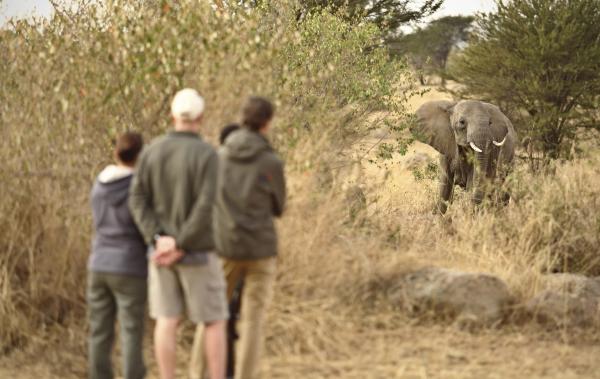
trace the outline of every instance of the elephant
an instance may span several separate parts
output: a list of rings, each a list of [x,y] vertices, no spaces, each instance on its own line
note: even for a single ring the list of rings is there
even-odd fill
[[[497,106],[482,101],[466,100],[455,102],[443,100],[436,100],[425,103],[416,110],[417,121],[409,128],[417,138],[433,147],[440,153],[439,188],[440,198],[436,208],[443,214],[447,211],[448,204],[452,202],[454,186],[457,185],[471,192],[472,203],[478,205],[482,203],[490,188],[499,188],[514,165],[514,159],[518,138],[511,121],[505,116]],[[505,204],[509,203],[510,195],[504,191],[499,198]]]

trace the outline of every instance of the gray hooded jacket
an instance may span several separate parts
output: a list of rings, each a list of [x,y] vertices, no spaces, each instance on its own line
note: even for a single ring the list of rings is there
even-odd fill
[[[91,203],[95,233],[92,244],[92,251],[89,261],[89,270],[96,272],[131,275],[142,277],[147,275],[146,247],[144,240],[134,222],[128,207],[128,197],[130,184],[133,176],[132,171],[116,166],[108,166],[99,176],[93,186],[91,193]]]
[[[286,192],[283,165],[264,136],[243,128],[230,135],[219,152],[219,162],[217,186],[217,198],[213,216],[214,224],[215,242],[220,255],[229,259],[246,260],[266,258],[277,255],[277,238],[273,218],[281,216],[284,208]]]

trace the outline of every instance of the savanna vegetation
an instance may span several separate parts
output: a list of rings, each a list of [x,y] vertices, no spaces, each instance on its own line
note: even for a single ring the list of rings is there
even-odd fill
[[[400,26],[412,22],[420,21],[424,18],[433,14],[442,6],[444,0],[425,0],[419,2],[412,0],[308,0],[300,2],[301,6],[298,16],[299,20],[305,14],[310,13],[315,10],[319,10],[327,9],[336,13],[340,16],[348,20],[372,22],[378,26],[383,36],[389,36],[397,34]]]
[[[0,313],[2,349],[9,349],[22,345],[31,329],[64,322],[84,315],[85,266],[90,236],[90,217],[88,207],[88,186],[98,169],[111,159],[111,142],[117,133],[130,129],[141,130],[148,140],[169,128],[169,102],[175,91],[184,86],[198,88],[209,103],[205,132],[210,139],[226,122],[237,120],[239,107],[246,95],[256,93],[272,98],[277,103],[279,115],[274,140],[293,173],[312,175],[320,170],[321,164],[332,160],[363,133],[361,116],[383,109],[396,118],[403,113],[402,100],[394,96],[400,84],[410,89],[406,65],[390,60],[384,48],[373,48],[381,36],[375,24],[352,24],[326,11],[316,11],[296,21],[297,3],[261,4],[255,7],[231,6],[220,10],[193,0],[157,6],[141,1],[114,2],[83,5],[79,8],[57,8],[54,18],[33,23],[17,22],[1,33],[0,120],[2,127],[2,185],[1,194],[2,297]]]
[[[568,158],[579,152],[580,142],[591,136],[583,130],[599,130],[598,100],[600,88],[600,2],[593,0],[516,0],[498,2],[498,11],[478,18],[471,42],[458,58],[453,69],[454,78],[466,86],[464,92],[491,101],[512,112],[512,117],[519,126],[522,135],[530,146],[529,153],[541,152],[544,159]]]
[[[436,198],[435,163],[428,162],[425,174],[414,174],[405,168],[407,157],[417,153],[435,155],[419,143],[408,146],[405,128],[423,92],[406,60],[393,58],[382,41],[386,29],[371,19],[348,17],[341,9],[315,7],[309,12],[297,1],[214,6],[196,1],[152,2],[140,1],[89,2],[78,8],[58,7],[53,19],[14,23],[0,33],[0,162],[0,324],[0,352],[10,357],[28,348],[52,361],[51,369],[37,376],[72,378],[85,376],[85,279],[91,229],[88,198],[90,184],[100,168],[110,160],[112,138],[129,128],[143,132],[147,140],[169,129],[169,100],[179,87],[195,87],[208,99],[204,136],[213,143],[220,127],[238,117],[239,106],[248,94],[260,94],[274,99],[278,107],[272,138],[287,163],[290,197],[288,213],[280,222],[281,258],[274,302],[269,314],[265,378],[322,378],[487,377],[492,370],[502,377],[590,377],[597,373],[597,333],[558,333],[530,326],[529,333],[510,324],[475,335],[409,317],[385,302],[386,287],[401,272],[428,265],[494,273],[507,282],[519,301],[538,292],[542,276],[552,271],[600,275],[600,157],[588,150],[569,162],[552,161],[552,170],[533,172],[521,163],[507,183],[514,197],[507,208],[473,211],[468,195],[460,192],[444,218],[432,212]],[[194,329],[188,328],[180,343],[188,347]],[[449,96],[432,90],[424,97],[435,98]],[[473,46],[483,43],[480,35]],[[554,370],[559,359],[562,370]]]
[[[407,58],[412,67],[419,75],[421,85],[426,85],[425,75],[435,75],[440,77],[444,86],[447,75],[446,71],[449,57],[453,51],[459,49],[468,43],[472,24],[474,20],[474,16],[446,16],[431,21],[426,26],[418,28],[411,33],[391,38],[388,42],[392,53]]]

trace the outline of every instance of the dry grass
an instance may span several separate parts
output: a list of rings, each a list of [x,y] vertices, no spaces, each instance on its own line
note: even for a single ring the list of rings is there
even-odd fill
[[[459,193],[457,200],[445,218],[432,214],[437,182],[431,179],[418,179],[402,165],[416,152],[434,155],[432,150],[417,143],[411,147],[407,156],[397,156],[387,165],[364,162],[347,170],[330,191],[319,192],[317,175],[292,175],[292,199],[289,212],[281,224],[283,246],[277,296],[270,317],[272,325],[268,341],[268,377],[418,378],[597,377],[598,364],[590,347],[599,337],[593,330],[582,333],[545,330],[534,325],[514,325],[472,334],[447,326],[435,326],[428,321],[408,318],[385,303],[385,288],[402,272],[427,265],[436,265],[468,271],[492,273],[505,280],[519,301],[527,300],[538,291],[545,273],[561,270],[597,274],[600,232],[600,162],[596,156],[557,165],[553,175],[533,174],[519,166],[510,185],[515,199],[506,209],[487,209],[474,213],[466,195]],[[344,189],[359,186],[365,193],[366,205],[359,216],[352,215]]]
[[[323,160],[318,148],[330,149],[333,137],[341,146],[361,135],[361,116],[383,106],[400,113],[402,109],[391,94],[393,83],[381,79],[398,72],[400,81],[408,74],[401,62],[391,62],[383,49],[371,49],[368,54],[360,54],[379,33],[373,25],[354,26],[326,12],[313,14],[301,23],[295,22],[295,1],[250,10],[236,9],[221,13],[192,0],[186,0],[173,7],[156,7],[145,1],[114,2],[82,5],[77,13],[59,9],[54,19],[32,25],[17,22],[12,29],[0,31],[0,49],[7,58],[0,61],[0,158],[2,162],[0,196],[0,311],[0,352],[22,348],[37,337],[38,329],[73,326],[72,320],[85,318],[84,289],[91,231],[88,195],[91,181],[111,157],[111,139],[126,129],[141,130],[149,141],[169,128],[168,102],[176,90],[184,86],[197,88],[208,98],[204,136],[213,143],[220,127],[239,118],[239,106],[248,94],[261,94],[274,100],[279,108],[272,140],[287,160],[291,171],[309,171]],[[294,149],[304,149],[304,154],[290,155]]]
[[[598,377],[599,335],[593,331],[547,330],[532,324],[510,324],[497,329],[483,330],[473,333],[428,320],[411,318],[389,305],[384,297],[385,287],[399,273],[425,265],[440,265],[459,269],[494,273],[506,280],[513,291],[523,300],[535,292],[543,264],[535,256],[545,256],[548,242],[533,244],[528,236],[536,232],[543,241],[547,234],[535,231],[543,225],[549,226],[579,214],[579,241],[598,238],[589,227],[595,220],[581,210],[597,211],[597,160],[570,163],[558,168],[555,177],[527,177],[534,189],[538,180],[544,187],[537,198],[525,196],[504,210],[474,214],[470,212],[468,202],[460,200],[451,209],[452,224],[431,213],[435,184],[433,180],[415,181],[411,173],[398,164],[387,180],[401,178],[405,191],[397,191],[391,182],[364,184],[367,206],[364,210],[365,218],[350,216],[346,197],[337,187],[324,191],[317,173],[290,171],[290,208],[280,224],[282,247],[275,300],[269,314],[269,324],[263,373],[264,378],[374,378],[591,378]],[[39,376],[45,377],[78,378],[85,372],[83,331],[75,325],[73,331],[53,330],[45,340],[52,345],[64,344],[65,348],[43,353],[46,359],[24,371],[6,371],[18,379]],[[29,353],[13,354],[10,361],[0,361],[0,367],[12,367],[40,349],[31,345]],[[564,248],[581,246],[572,244],[573,228],[564,228],[566,235],[553,240]],[[565,211],[558,215],[544,209],[532,213],[532,208],[551,201]],[[581,196],[556,199],[555,190],[565,186]],[[182,351],[189,347],[192,329],[188,326],[182,335]],[[186,366],[186,354],[180,354],[180,366],[182,376]],[[153,361],[149,347],[147,355],[154,371]],[[378,197],[386,199],[373,204],[370,199]],[[555,218],[548,225],[546,220],[552,213]],[[494,246],[499,241],[506,241],[505,246]],[[370,177],[363,174],[363,180],[369,183]],[[375,167],[366,167],[374,175]]]
[[[0,78],[1,159],[4,163],[0,178],[4,184],[0,189],[0,319],[2,325],[0,346],[12,354],[0,361],[0,377],[78,378],[85,375],[85,317],[84,286],[90,233],[87,192],[93,177],[109,157],[109,137],[139,121],[149,136],[159,134],[167,127],[163,99],[184,82],[209,92],[211,108],[205,132],[212,141],[218,126],[231,121],[242,97],[253,90],[276,97],[280,106],[275,140],[287,157],[290,193],[289,210],[280,223],[281,253],[275,300],[270,312],[264,378],[490,378],[521,377],[598,378],[598,334],[545,331],[533,325],[510,325],[473,334],[404,315],[385,301],[385,288],[399,273],[429,264],[496,274],[506,281],[520,300],[535,294],[543,271],[554,269],[599,273],[598,250],[600,243],[600,163],[597,156],[557,165],[554,174],[536,175],[519,168],[511,185],[515,200],[508,208],[474,211],[461,193],[445,218],[432,214],[437,185],[432,177],[416,177],[404,164],[416,152],[434,158],[434,151],[420,143],[411,146],[407,156],[394,155],[388,162],[375,159],[377,141],[365,136],[365,122],[371,126],[376,105],[385,100],[398,117],[403,104],[389,100],[389,86],[373,87],[403,66],[386,66],[379,53],[359,59],[356,51],[369,41],[374,30],[361,30],[340,48],[335,30],[345,27],[333,18],[326,34],[316,21],[298,37],[288,26],[250,17],[241,27],[229,19],[199,23],[207,14],[194,10],[181,19],[142,13],[142,37],[165,37],[171,21],[190,28],[217,28],[236,55],[230,55],[208,42],[208,51],[219,65],[197,58],[195,67],[169,77],[169,69],[187,67],[180,57],[150,49],[150,58],[137,51],[123,55],[128,46],[140,47],[117,32],[91,29],[97,38],[85,45],[96,60],[81,55],[75,41],[88,26],[55,21],[54,38],[44,38],[23,26],[29,45],[21,46],[24,36],[0,35],[0,41],[17,63],[3,59],[0,68],[13,76]],[[86,69],[56,79],[66,61],[55,56],[44,61],[37,58],[53,49]],[[260,32],[268,55],[256,55],[246,42]],[[314,66],[288,65],[285,74],[271,72],[278,62],[302,62],[309,55]],[[443,95],[431,90],[424,98],[411,98],[407,105],[413,109],[422,101]],[[105,50],[122,60],[122,73],[104,58]],[[336,71],[322,73],[333,52],[338,61]],[[162,62],[150,78],[145,77],[146,62]],[[182,347],[190,345],[190,327],[182,335]],[[254,72],[232,59],[249,59]],[[375,59],[379,71],[363,69]],[[128,21],[127,16],[115,13],[114,20]],[[143,99],[131,93],[146,93]],[[323,41],[314,52],[315,41]],[[399,84],[411,89],[410,82]]]

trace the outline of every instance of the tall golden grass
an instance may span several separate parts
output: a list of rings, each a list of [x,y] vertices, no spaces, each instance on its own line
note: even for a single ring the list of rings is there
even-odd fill
[[[259,94],[274,99],[279,111],[272,140],[287,160],[290,172],[305,174],[365,133],[360,117],[379,109],[387,109],[395,118],[403,112],[402,102],[393,95],[398,82],[410,88],[409,73],[403,62],[390,60],[385,49],[380,46],[379,31],[371,24],[354,25],[327,12],[316,12],[297,22],[295,1],[264,4],[252,9],[232,6],[218,11],[207,3],[188,0],[169,6],[157,6],[145,1],[82,2],[78,7],[58,7],[52,20],[18,21],[0,32],[0,47],[3,57],[0,63],[0,113],[1,135],[0,242],[0,349],[19,347],[46,326],[84,324],[86,263],[91,234],[88,192],[95,175],[111,158],[111,141],[119,132],[129,129],[141,130],[148,140],[169,128],[169,102],[175,91],[183,87],[195,87],[206,97],[208,106],[203,134],[212,142],[220,127],[239,118],[239,107],[248,94]]]
[[[486,343],[454,332],[443,332],[424,320],[412,319],[387,301],[387,295],[402,274],[427,266],[445,267],[470,272],[483,272],[496,275],[507,283],[518,304],[527,300],[543,289],[544,275],[558,270],[597,275],[600,240],[599,161],[597,157],[559,164],[554,175],[531,174],[524,165],[519,167],[510,185],[514,198],[508,207],[473,210],[468,194],[459,192],[447,215],[442,217],[433,213],[437,187],[436,179],[414,180],[402,164],[403,158],[388,168],[363,167],[351,181],[363,190],[367,202],[357,216],[349,211],[353,205],[339,185],[324,192],[317,176],[292,173],[290,209],[280,224],[282,248],[275,300],[270,313],[267,345],[270,358],[265,377],[357,378],[420,377],[418,370],[401,371],[400,367],[418,363],[419,354],[406,352],[411,344],[405,338],[415,338],[414,345],[443,344],[450,355],[454,344],[445,339],[456,339],[482,345],[473,347],[482,357],[489,353]],[[432,367],[438,364],[458,377],[485,377],[489,374],[468,365],[460,369],[423,352],[424,367]],[[509,340],[513,332],[510,325],[498,333]],[[402,171],[401,182],[395,182],[394,174],[386,171]],[[578,334],[565,334],[564,340],[576,339]],[[517,369],[500,377],[519,375]],[[500,337],[493,337],[489,344],[499,343]],[[493,370],[510,365],[506,360]],[[435,370],[431,377],[446,377]],[[587,331],[586,336],[596,335],[593,331]]]

